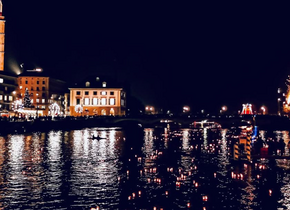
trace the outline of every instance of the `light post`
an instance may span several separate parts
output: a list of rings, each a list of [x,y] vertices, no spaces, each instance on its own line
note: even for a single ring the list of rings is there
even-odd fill
[[[280,116],[281,115],[280,108],[280,104],[281,98],[278,98],[277,102],[278,100],[278,115]]]

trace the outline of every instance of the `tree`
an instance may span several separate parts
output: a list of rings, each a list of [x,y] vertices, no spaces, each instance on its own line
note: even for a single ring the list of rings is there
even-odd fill
[[[28,89],[25,90],[24,101],[24,107],[26,108],[30,108],[31,106],[31,101]]]

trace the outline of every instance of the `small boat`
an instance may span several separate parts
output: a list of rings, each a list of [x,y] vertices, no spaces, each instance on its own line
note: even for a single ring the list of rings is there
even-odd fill
[[[94,141],[94,139],[98,140],[103,139],[107,139],[105,138],[100,137],[98,136],[94,136],[94,135],[88,139],[93,139]]]

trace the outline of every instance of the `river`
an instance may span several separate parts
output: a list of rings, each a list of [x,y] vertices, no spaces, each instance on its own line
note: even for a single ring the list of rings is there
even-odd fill
[[[109,128],[87,128],[80,130],[65,131],[57,130],[43,133],[39,132],[19,135],[9,135],[0,137],[0,209],[151,209],[199,209],[203,210],[218,209],[290,209],[290,160],[268,160],[260,159],[249,164],[234,162],[231,157],[231,147],[227,138],[227,130],[195,129],[184,129],[170,130],[170,128],[157,129],[147,128],[139,128],[125,129],[113,127]],[[289,133],[285,131],[270,132],[276,138],[283,138],[287,145],[289,139]],[[265,131],[260,131],[260,135],[266,138],[271,135]],[[99,140],[91,139],[92,134],[105,138]]]

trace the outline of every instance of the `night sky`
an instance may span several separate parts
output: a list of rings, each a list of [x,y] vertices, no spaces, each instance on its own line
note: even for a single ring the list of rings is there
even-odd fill
[[[227,105],[230,111],[236,111],[241,108],[241,103],[253,103],[258,110],[261,105],[266,105],[273,114],[277,111],[277,87],[286,89],[285,81],[290,71],[290,37],[289,30],[290,22],[285,5],[244,4],[186,4],[178,2],[171,4],[167,2],[159,3],[151,3],[135,1],[135,3],[121,3],[102,1],[75,1],[3,0],[6,23],[6,53],[5,61],[6,69],[15,71],[22,62],[27,68],[40,67],[53,76],[63,79],[69,82],[75,82],[90,74],[110,75],[130,84],[132,94],[144,103],[166,108],[181,110],[183,105],[190,105],[193,110],[218,111],[222,105]]]

